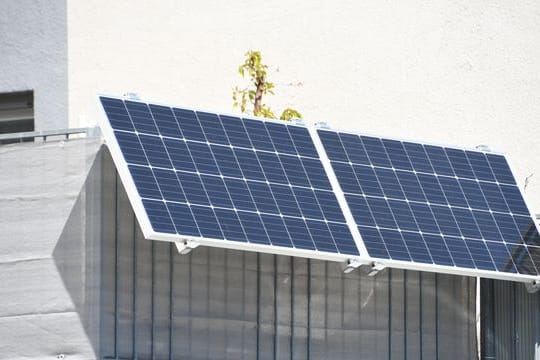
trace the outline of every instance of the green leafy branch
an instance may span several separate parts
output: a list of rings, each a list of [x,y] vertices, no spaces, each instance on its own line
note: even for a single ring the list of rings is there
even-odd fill
[[[245,60],[243,64],[239,66],[238,73],[244,78],[247,76],[251,85],[242,89],[237,86],[233,89],[233,108],[239,108],[242,113],[251,113],[256,116],[276,119],[276,116],[269,106],[263,103],[263,96],[268,95],[274,95],[275,84],[267,80],[268,66],[262,63],[261,52],[250,50],[245,55]],[[279,119],[289,121],[294,118],[303,118],[300,112],[291,108],[287,108],[282,111]],[[247,108],[252,107],[252,111]]]

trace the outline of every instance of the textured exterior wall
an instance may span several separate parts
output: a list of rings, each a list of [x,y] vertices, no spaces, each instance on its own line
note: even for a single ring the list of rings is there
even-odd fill
[[[100,258],[99,254],[100,238],[100,166],[99,159],[95,162],[101,140],[90,139],[59,142],[6,145],[0,147],[0,359],[53,359],[59,354],[66,354],[68,359],[96,359],[95,349],[99,346],[99,328]]]
[[[540,211],[540,144],[537,140],[540,133],[540,71],[540,3],[536,1],[439,1],[427,3],[415,0],[383,2],[379,1],[275,1],[262,3],[244,0],[226,1],[180,1],[168,0],[159,2],[90,0],[68,2],[70,118],[73,127],[95,122],[97,115],[95,92],[120,93],[135,91],[147,99],[227,111],[232,107],[231,88],[240,83],[236,71],[246,49],[260,49],[271,67],[270,78],[276,82],[278,96],[268,102],[278,109],[286,105],[296,106],[311,121],[328,121],[335,127],[401,138],[406,138],[473,147],[481,143],[511,155],[521,186],[527,176],[534,173],[527,190],[528,199],[535,211]]]
[[[67,29],[67,13],[66,0],[19,0],[15,1],[1,0],[0,8],[0,93],[34,89],[35,129],[41,130],[68,128],[68,118]]]

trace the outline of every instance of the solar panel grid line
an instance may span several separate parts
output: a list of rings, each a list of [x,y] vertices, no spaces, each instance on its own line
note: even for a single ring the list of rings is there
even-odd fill
[[[302,217],[304,232],[304,236],[308,236],[310,242],[314,244],[316,242],[316,238],[320,238],[321,236],[317,230],[321,231],[329,236],[334,244],[335,249],[338,247],[334,238],[337,235],[343,234],[343,230],[339,225],[339,223],[334,223],[330,218],[330,221],[326,220],[318,219],[315,222],[308,217],[300,215]],[[173,137],[169,137],[160,133],[160,127],[155,120],[155,113],[152,107],[149,107],[155,127],[148,124],[144,125],[148,127],[144,129],[152,134],[139,134],[136,129],[136,125],[132,123],[133,129],[129,126],[122,128],[119,132],[125,131],[129,132],[131,131],[137,135],[137,139],[141,136],[146,136],[147,145],[143,144],[142,141],[137,140],[140,152],[144,153],[144,157],[149,164],[152,164],[151,157],[145,152],[149,149],[150,151],[154,150],[150,147],[155,145],[155,141],[152,141],[151,137],[155,137],[161,140],[168,139],[176,139]],[[148,166],[152,171],[153,182],[156,183],[160,190],[160,198],[166,198],[166,197],[162,190],[162,185],[153,171],[169,171],[173,170],[176,175],[183,172],[182,170],[175,170],[174,166],[168,165],[173,163],[173,160],[169,153],[168,147],[164,142],[161,147],[161,151],[167,154],[168,160],[158,166]],[[289,154],[280,154],[274,150],[282,167],[285,167],[282,162],[283,156],[287,156],[292,155],[292,153],[300,151],[295,148],[296,147],[295,143],[292,139],[305,142],[311,140],[308,133],[306,139],[302,139],[298,140],[298,136],[303,136],[297,130],[295,134],[289,134],[291,141],[289,141],[289,146],[286,150]],[[325,184],[316,179],[312,179],[311,175],[304,175],[310,171],[306,171],[305,165],[307,160],[296,163],[301,166],[304,172],[302,176],[309,177],[309,184],[303,184],[306,185],[312,185],[308,187],[312,191],[326,192],[329,190],[325,188]],[[138,104],[133,111],[133,115],[137,116],[137,121],[141,121],[144,116],[144,106],[149,105],[145,103]],[[317,258],[331,259],[335,261],[337,259],[343,259],[348,255],[338,254],[339,255],[320,253],[322,254],[317,254]],[[308,159],[315,154],[314,148],[312,152],[306,145],[306,148],[302,149],[302,156],[296,156],[301,159],[304,157]],[[292,255],[312,257],[314,255],[302,249],[297,249],[297,253]],[[158,234],[154,232],[151,237],[154,238],[158,238],[172,240],[167,234]],[[197,164],[197,160],[193,158],[193,154],[189,146],[186,149],[190,155],[190,162]],[[293,200],[299,208],[299,202],[296,191],[295,193],[291,193]],[[204,190],[206,198],[211,198],[205,183],[201,186]],[[261,223],[263,232],[266,232],[268,238],[268,233],[266,227],[266,220]],[[319,205],[320,199],[317,195],[314,199],[318,207],[322,208],[321,202]],[[176,204],[182,204],[178,202],[168,200],[164,202],[167,204],[170,203],[171,205]],[[203,139],[201,135],[199,139],[202,144],[207,140],[205,144],[210,145],[207,139]],[[294,218],[283,216],[281,217],[290,223]],[[322,190],[318,190],[313,186],[319,186],[312,180],[317,180]],[[238,248],[239,244],[233,243],[228,244],[229,246]],[[249,220],[239,223],[243,227],[245,223],[249,227]],[[250,187],[246,187],[248,193],[253,197]],[[267,179],[259,183],[266,183],[267,185],[271,185]],[[188,210],[193,218],[194,216],[193,209]],[[214,241],[210,239],[202,239],[202,242]],[[203,209],[204,206],[194,205],[192,206],[197,206],[197,209]],[[237,162],[239,162],[239,160],[234,152],[232,152]],[[212,212],[214,208],[218,211],[219,207],[213,207],[211,204]],[[173,217],[170,213],[169,209],[167,207],[167,212],[169,213],[169,217]],[[241,214],[249,214],[247,213],[242,213],[242,209],[237,211]],[[176,116],[177,112],[173,110],[173,117]],[[183,139],[186,143],[190,141],[189,139]],[[176,178],[180,184],[180,179],[177,175]],[[115,132],[109,127],[110,132],[113,133]],[[215,174],[208,174],[208,176],[215,176]],[[252,182],[257,182],[257,180],[251,179]],[[196,240],[201,240],[199,237],[195,237]],[[247,249],[253,250],[248,245]],[[276,249],[271,249],[274,254]],[[296,188],[290,185],[288,186],[294,189]],[[157,204],[153,200],[152,205]],[[219,243],[223,245],[221,240],[220,238]],[[285,229],[288,232],[289,230],[286,226]],[[259,168],[261,168],[261,164],[259,162]],[[132,166],[141,165],[142,164],[136,164]],[[288,234],[289,238],[293,235]],[[323,220],[325,225],[321,227],[323,223]],[[255,237],[257,234],[252,233]],[[250,151],[254,151],[253,149],[249,149]],[[211,151],[210,154],[215,155]],[[276,203],[276,199],[274,199],[274,203]],[[261,216],[265,215],[261,212]],[[259,232],[262,228],[258,228]],[[199,229],[199,233],[203,232]],[[240,247],[245,248],[241,244]],[[286,251],[282,249],[278,251]],[[214,162],[217,162],[214,157]],[[160,161],[164,160],[162,157]],[[272,153],[270,150],[268,153]],[[198,175],[202,175],[200,172]],[[225,178],[222,175],[221,178]],[[246,232],[244,229],[244,235]],[[298,183],[297,185],[299,191]],[[187,238],[192,238],[188,236]],[[290,251],[291,249],[286,250]],[[165,167],[161,166],[165,165]],[[156,105],[150,104],[156,106]]]

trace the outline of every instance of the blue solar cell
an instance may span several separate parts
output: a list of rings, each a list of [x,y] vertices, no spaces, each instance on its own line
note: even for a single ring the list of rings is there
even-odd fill
[[[388,201],[391,211],[399,229],[402,230],[419,231],[419,229],[411,209],[407,202],[393,200]]]
[[[452,178],[443,176],[439,176],[438,180],[445,197],[447,200],[449,205],[453,206],[462,207],[467,207],[469,206],[466,199],[462,189],[457,179]]]
[[[249,211],[257,211],[254,202],[251,196],[246,182],[242,180],[232,179],[225,178],[224,181],[235,208],[242,210]]]
[[[213,114],[204,112],[196,112],[196,114],[207,141],[211,142],[211,143],[228,145],[230,143],[225,133],[225,131],[219,118],[217,114]]]
[[[186,201],[182,188],[174,171],[157,169],[153,169],[154,175],[162,195],[164,199],[168,201],[183,202],[185,203]],[[160,198],[159,192],[153,196],[147,196],[150,198]]]
[[[499,186],[494,183],[484,182],[479,182],[480,187],[490,209],[494,211],[504,212],[506,213],[510,212]]]
[[[418,174],[418,178],[421,188],[425,195],[427,199],[427,201],[433,204],[439,204],[444,205],[448,203],[448,201],[446,198],[438,180],[435,176],[424,174]]]
[[[140,142],[138,136],[133,133],[121,132],[116,131],[115,134],[117,141],[122,152],[126,162],[129,164],[148,165],[148,160],[145,155]]]
[[[210,146],[204,143],[201,143],[188,141],[187,146],[197,170],[201,173],[209,174],[220,175],[220,173],[212,152]]]
[[[451,210],[447,207],[434,205],[430,207],[435,219],[439,229],[440,229],[441,233],[456,236],[460,236],[462,235],[460,231],[459,227],[455,219]]]
[[[325,218],[329,221],[341,222],[344,223],[345,221],[343,214],[341,211],[339,204],[333,192],[323,191],[319,190],[315,190],[316,197]]]
[[[442,236],[436,235],[426,234],[422,235],[430,254],[432,259],[435,264],[447,266],[453,266],[455,265],[451,255],[448,247]]]
[[[370,227],[358,226],[359,231],[362,237],[362,239],[370,255],[375,258],[386,259],[390,258],[384,242],[380,233],[378,229]]]
[[[374,197],[366,197],[369,209],[378,227],[383,227],[393,229],[397,228],[396,222],[393,216],[387,201],[386,200]]]
[[[312,221],[308,220],[306,223],[315,245],[319,250],[331,252],[337,252],[337,248],[333,241],[329,241],[327,240],[332,239],[332,235],[326,223],[318,221]]]
[[[486,154],[489,164],[498,182],[508,184],[515,185],[516,183],[511,170],[506,160],[503,156],[491,154]]]
[[[199,230],[194,218],[193,219],[193,214],[188,206],[184,204],[169,203],[167,206],[171,216],[172,220],[177,231],[180,234],[192,236],[200,236]]]
[[[310,187],[311,185],[304,169],[302,163],[298,157],[296,157],[285,155],[280,155],[279,158],[283,166],[286,175],[290,183],[297,186]]]
[[[346,195],[345,197],[349,206],[355,222],[359,225],[367,226],[371,226],[375,227],[377,225],[369,208],[366,200],[364,197],[351,195]]]
[[[228,139],[231,145],[240,147],[251,148],[252,146],[251,142],[245,129],[242,120],[239,118],[228,116],[221,115],[220,117],[224,129]]]
[[[346,153],[346,158],[348,158],[348,161],[352,162],[356,164],[362,164],[367,165],[371,164],[367,153],[361,140],[359,136],[343,133],[339,133],[339,139],[335,140],[337,141],[341,140],[341,143]],[[346,159],[341,161],[347,161]]]
[[[247,242],[248,240],[245,233],[239,218],[236,212],[231,210],[215,208],[214,210],[220,227],[226,240],[236,241]]]
[[[383,192],[375,172],[373,168],[365,166],[358,165],[354,165],[353,168],[357,179],[360,185],[363,194],[373,196],[384,196]]]
[[[529,216],[529,211],[521,194],[518,188],[514,186],[500,185],[500,189],[507,204],[511,212],[514,214],[524,215]]]
[[[277,155],[272,153],[262,152],[257,152],[258,159],[266,178],[270,182],[277,183],[286,184],[288,183],[288,179],[284,171],[280,160]]]
[[[243,174],[238,163],[236,156],[232,149],[228,147],[217,145],[210,145],[210,147],[218,168],[221,175],[229,177],[238,178],[243,178]]]
[[[194,111],[182,109],[173,108],[172,110],[176,118],[183,135],[185,139],[200,141],[207,141],[204,135],[200,124],[198,120]]]
[[[455,174],[452,165],[449,160],[443,148],[438,146],[426,145],[424,149],[434,170],[438,175],[455,176]]]
[[[275,151],[275,149],[269,135],[267,130],[263,122],[254,120],[244,119],[244,126],[248,133],[249,138],[254,148],[260,150]]]
[[[191,210],[194,218],[198,226],[198,228],[202,236],[210,238],[214,238],[219,239],[223,238],[223,233],[222,233],[214,212],[212,208],[201,206],[191,206]]]
[[[154,105],[150,105],[149,107],[158,129],[161,135],[175,138],[180,139],[183,137],[178,124],[174,115],[169,107]]]
[[[277,246],[292,247],[293,245],[286,227],[281,217],[272,215],[262,214],[261,217],[263,223],[269,238],[272,244]]]
[[[476,267],[466,244],[465,240],[458,238],[446,236],[445,235],[444,240],[449,251],[452,259],[455,265],[457,266],[469,268],[476,268]]]
[[[475,240],[466,240],[465,242],[473,260],[475,264],[476,268],[486,270],[493,270],[491,271],[497,270],[494,263],[490,253],[485,243],[486,242]]]
[[[125,105],[131,119],[133,123],[135,129],[140,133],[148,134],[159,135],[159,133],[152,116],[149,110],[147,105],[141,103],[129,101],[125,101]]]
[[[324,216],[318,202],[314,191],[310,189],[306,189],[297,187],[292,188],[294,195],[304,217],[314,219],[324,219]]]
[[[265,124],[271,139],[277,152],[282,153],[296,155],[298,153],[294,145],[286,126],[281,124],[271,123],[269,122]]]
[[[502,241],[502,237],[497,227],[497,225],[493,217],[489,212],[479,211],[473,210],[474,218],[477,224],[484,239],[496,241]]]
[[[159,137],[145,135],[141,134],[139,138],[145,153],[150,165],[154,167],[160,167],[172,169],[173,167],[162,141]]]
[[[166,206],[163,201],[158,201],[143,199],[142,201],[148,216],[148,218],[154,230],[159,232],[176,234],[176,230],[174,226]]]
[[[101,97],[101,101],[106,114],[114,130],[119,130],[134,131],[133,124],[125,107],[123,101],[117,99],[113,99]]]
[[[188,202],[192,204],[206,205],[210,205],[210,201],[202,184],[200,176],[192,173],[182,172],[177,172],[177,175],[183,190]]]
[[[168,139],[164,138],[163,141],[173,165],[176,170],[182,170],[186,171],[195,172],[196,170],[195,165],[187,146],[185,141],[181,140],[172,139]]]
[[[380,232],[385,242],[386,247],[391,258],[395,260],[410,261],[411,259],[410,255],[403,239],[399,231],[384,229],[380,229]]]
[[[506,245],[499,243],[486,241],[485,245],[486,245],[493,260],[493,262],[498,271],[516,273],[518,272]]]
[[[410,206],[419,228],[420,228],[420,231],[435,234],[441,233],[436,221],[430,208],[428,205],[420,203],[410,203]]]
[[[266,178],[261,167],[257,157],[254,151],[250,150],[235,148],[234,153],[237,159],[244,177],[247,179],[254,180],[266,181]]]
[[[349,158],[348,158],[340,138],[337,133],[328,131],[318,130],[318,134],[323,144],[328,157],[330,160],[335,161],[349,162]]]
[[[301,156],[305,156],[315,158],[319,157],[310,135],[307,129],[301,127],[293,126],[289,126],[288,129],[289,132],[294,145],[297,151]]]
[[[246,236],[250,243],[263,244],[269,245],[270,241],[267,234],[261,219],[259,215],[255,213],[246,212],[240,211],[238,215]]]
[[[272,192],[268,184],[261,182],[250,181],[247,184],[252,197],[258,210],[258,211],[273,214],[279,213],[279,210],[275,201],[273,197]]]
[[[396,171],[396,175],[407,200],[422,202],[427,202],[427,200],[418,178],[416,174],[406,171],[400,171]]]
[[[138,189],[141,197],[146,198],[156,199],[161,198],[161,194],[157,185],[156,180],[153,175],[152,170],[147,167],[137,166],[129,166],[129,170]]]
[[[413,261],[423,263],[430,264],[434,263],[425,242],[424,238],[417,232],[413,232],[403,231],[401,234],[411,257]]]
[[[320,161],[318,160],[307,158],[300,158],[308,179],[312,187],[316,188],[321,189],[331,190],[331,186],[327,176],[323,167]]]
[[[360,137],[366,151],[371,164],[376,166],[387,167],[392,167],[392,165],[381,140],[381,139],[370,137],[364,136]]]
[[[471,166],[465,153],[463,150],[446,148],[445,150],[448,157],[452,164],[454,171],[457,177],[464,178],[474,179],[476,178]]]
[[[306,223],[301,219],[289,217],[283,217],[284,221],[286,225],[292,240],[293,244],[296,248],[310,250],[314,250],[316,249],[308,229]]]
[[[281,214],[297,217],[301,217],[302,215],[299,208],[294,196],[293,192],[289,186],[280,185],[276,184],[270,184],[271,189],[278,206]]]
[[[495,182],[496,180],[489,163],[485,154],[479,152],[467,151],[465,153],[474,173],[476,178],[486,181]]]
[[[382,139],[382,142],[385,148],[391,163],[393,167],[397,169],[410,170],[410,171],[414,170],[412,165],[407,154],[403,145],[400,141]]]
[[[476,181],[461,179],[460,178],[459,182],[470,208],[476,209],[489,210],[489,207],[487,203],[479,185]]]
[[[340,179],[340,184],[342,189],[345,193],[349,193],[362,194],[363,192],[357,179],[352,166],[344,163],[334,162],[333,165],[333,169],[338,179]]]
[[[355,244],[354,240],[350,231],[347,225],[339,223],[330,223],[329,221],[328,226],[329,228],[335,243],[339,251],[344,254],[355,255],[355,256],[360,255],[359,251]]]
[[[428,157],[424,148],[421,144],[417,144],[408,142],[404,142],[403,145],[408,155],[414,170],[420,172],[430,173],[434,173],[431,163]]]
[[[375,168],[376,176],[385,196],[389,198],[400,199],[406,199],[405,195],[397,178],[395,172],[389,169]]]
[[[229,208],[233,208],[233,205],[227,190],[224,182],[222,178],[214,176],[202,175],[201,178],[204,188],[208,197],[210,201],[211,205],[219,207]]]
[[[464,237],[477,239],[481,239],[482,235],[478,226],[474,218],[472,211],[468,209],[456,208],[452,208],[451,210],[457,223],[461,233]]]

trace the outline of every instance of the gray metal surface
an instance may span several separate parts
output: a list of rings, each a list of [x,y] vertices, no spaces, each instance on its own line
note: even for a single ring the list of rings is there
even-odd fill
[[[535,349],[540,339],[540,293],[528,293],[523,284],[504,281],[482,280],[481,286],[482,344],[482,360],[515,360],[538,359],[539,354],[535,354]]]
[[[200,247],[188,255],[180,255],[170,243],[144,240],[124,190],[108,154],[104,154],[102,204],[103,241],[102,246],[103,281],[102,285],[101,352],[103,358],[252,359],[476,359],[475,322],[475,280],[471,278],[396,270],[386,270],[371,278],[360,271],[344,275],[339,264],[291,257]]]

